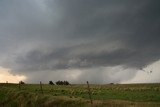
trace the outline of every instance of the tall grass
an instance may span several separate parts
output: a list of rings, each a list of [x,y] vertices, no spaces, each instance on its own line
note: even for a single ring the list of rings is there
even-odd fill
[[[90,103],[87,87],[87,85],[76,85],[64,86],[51,85],[43,84],[43,94],[41,93],[41,89],[39,84],[27,84],[21,85],[21,90],[19,90],[18,84],[0,84],[0,107],[53,107],[86,107],[91,106]],[[96,107],[106,107],[104,106],[113,107],[160,107],[160,84],[125,84],[121,85],[117,84],[111,85],[90,85],[90,88],[93,101],[93,106]]]

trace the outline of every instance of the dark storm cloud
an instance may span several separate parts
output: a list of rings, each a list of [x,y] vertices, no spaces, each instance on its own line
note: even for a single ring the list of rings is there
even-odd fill
[[[92,65],[97,66],[117,65],[122,64],[129,65],[132,67],[142,67],[159,59],[160,55],[160,51],[158,49],[160,45],[159,42],[160,38],[159,33],[160,35],[159,27],[160,29],[160,15],[159,13],[160,9],[159,4],[160,6],[160,1],[146,1],[140,0],[142,1],[103,1],[99,2],[95,1],[82,1],[62,2],[56,1],[58,5],[62,6],[62,9],[66,15],[64,18],[67,22],[66,26],[70,25],[73,29],[71,33],[71,38],[76,40],[77,38],[82,39],[95,39],[100,40],[95,44],[98,44],[101,39],[106,39],[106,46],[108,41],[120,41],[126,45],[126,48],[117,50],[111,53],[106,52],[104,50],[98,54],[90,53],[83,55],[82,53],[79,57],[83,57]]]
[[[160,12],[160,2],[157,0],[120,0],[100,0],[102,1],[94,0],[46,0],[42,1],[36,0],[29,0],[25,1],[17,0],[9,2],[4,0],[2,0],[0,4],[0,58],[1,56],[0,66],[9,68],[13,71],[23,73],[37,71],[45,71],[64,70],[69,68],[74,69],[81,69],[85,68],[88,69],[96,67],[106,67],[122,65],[131,68],[140,68],[152,63],[160,59],[160,52],[159,48],[160,44]]]

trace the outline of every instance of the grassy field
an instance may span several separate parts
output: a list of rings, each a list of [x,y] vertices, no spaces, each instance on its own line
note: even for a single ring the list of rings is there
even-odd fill
[[[42,85],[43,93],[42,91],[39,84],[26,84],[22,85],[14,84],[0,84],[0,107],[2,106],[7,107],[46,107],[44,106],[51,107],[86,107],[91,106],[90,101],[88,93],[87,85],[67,85],[69,86],[61,85],[62,86],[44,84]],[[93,101],[93,105],[92,106],[103,107],[107,107],[105,106],[112,107],[160,107],[160,84],[109,84],[107,85],[90,85],[91,92],[91,96]]]

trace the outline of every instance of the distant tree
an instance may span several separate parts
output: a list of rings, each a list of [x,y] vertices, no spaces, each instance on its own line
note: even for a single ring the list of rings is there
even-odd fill
[[[68,81],[64,81],[64,85],[69,85],[69,82]]]
[[[25,82],[21,81],[20,80],[19,84],[25,84]]]
[[[61,85],[61,84],[60,80],[56,82],[56,85]]]
[[[71,84],[67,81],[60,81],[60,80],[56,82],[56,85],[69,85]]]
[[[51,85],[54,85],[53,81],[49,81],[50,86]]]

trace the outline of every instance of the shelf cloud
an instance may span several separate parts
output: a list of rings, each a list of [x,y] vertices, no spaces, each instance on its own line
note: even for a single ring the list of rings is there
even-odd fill
[[[39,79],[45,75],[49,77],[43,80],[48,81],[47,79],[51,79],[58,80],[57,75],[61,79],[68,79],[74,82],[89,80],[95,83],[116,82],[118,83],[123,81],[127,81],[134,78],[138,72],[143,72],[138,69],[144,68],[160,60],[160,49],[159,51],[160,43],[160,12],[160,2],[157,0],[130,0],[132,1],[124,0],[100,0],[102,1],[94,0],[41,0],[43,1],[35,0],[20,1],[22,0],[9,1],[1,0],[0,5],[0,66],[4,68],[10,69],[12,74],[17,74],[26,75],[26,77],[28,82],[33,82]],[[86,74],[90,75],[93,77],[86,76]]]

